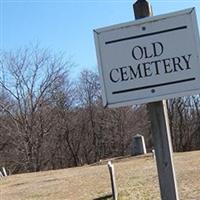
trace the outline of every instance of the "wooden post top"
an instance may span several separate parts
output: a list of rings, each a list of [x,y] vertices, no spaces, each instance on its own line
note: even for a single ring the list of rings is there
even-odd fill
[[[139,19],[146,17],[152,16],[153,15],[152,10],[152,8],[150,4],[147,0],[137,0],[133,5],[134,15],[135,13],[135,18],[136,20]]]

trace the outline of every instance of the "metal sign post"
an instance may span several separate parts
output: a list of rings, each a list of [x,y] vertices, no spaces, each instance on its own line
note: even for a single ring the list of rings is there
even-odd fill
[[[167,108],[166,101],[157,101],[159,102],[148,103],[147,108],[149,113],[149,117],[151,121],[151,129],[153,137],[153,141],[155,150],[157,165],[159,179],[160,189],[161,196],[162,200],[177,200],[179,199],[177,190],[176,181],[173,163],[172,154],[172,148],[168,118]],[[152,12],[150,4],[145,0],[138,0],[133,6],[135,15],[135,19],[138,19],[146,17],[152,16]]]
[[[118,200],[118,195],[116,183],[115,177],[115,173],[113,163],[112,165],[111,161],[108,162],[108,167],[110,175],[111,182],[112,192],[113,200]]]

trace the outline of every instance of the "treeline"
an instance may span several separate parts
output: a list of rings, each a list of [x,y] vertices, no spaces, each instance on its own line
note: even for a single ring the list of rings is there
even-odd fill
[[[80,75],[78,81],[73,82],[70,77],[70,71],[74,66],[62,56],[53,54],[47,50],[41,49],[37,47],[22,49],[16,52],[1,52],[0,57],[0,126],[0,166],[4,166],[12,173],[28,172],[77,166],[94,163],[102,159],[117,156],[130,155],[133,136],[138,133],[144,135],[147,147],[150,151],[153,148],[147,111],[145,105],[124,107],[113,109],[103,108],[102,103],[99,80],[97,73],[90,71],[83,71]],[[200,148],[200,103],[199,96],[174,99],[168,102],[170,123],[171,127],[174,150],[179,151],[191,150]]]

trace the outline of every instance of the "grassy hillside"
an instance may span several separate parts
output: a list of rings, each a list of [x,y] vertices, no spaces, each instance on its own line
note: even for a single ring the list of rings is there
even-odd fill
[[[15,175],[5,178],[0,180],[0,200],[81,200],[108,199],[110,198],[103,198],[111,193],[110,182],[108,170],[106,165],[99,165],[97,166],[88,166],[52,171]],[[156,200],[160,199],[156,167],[155,162],[150,155],[149,156],[128,158],[121,160],[119,160],[114,164],[116,172],[117,183],[119,194],[119,200]],[[178,153],[174,155],[175,166],[178,183],[178,188],[181,200],[200,200],[200,151],[194,151],[196,152]]]

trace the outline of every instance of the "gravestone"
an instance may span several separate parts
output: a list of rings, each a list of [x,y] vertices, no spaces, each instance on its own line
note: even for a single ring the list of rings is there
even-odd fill
[[[134,156],[139,155],[146,154],[146,148],[144,138],[142,135],[138,134],[136,134],[133,138],[132,146],[132,150],[131,155]]]

